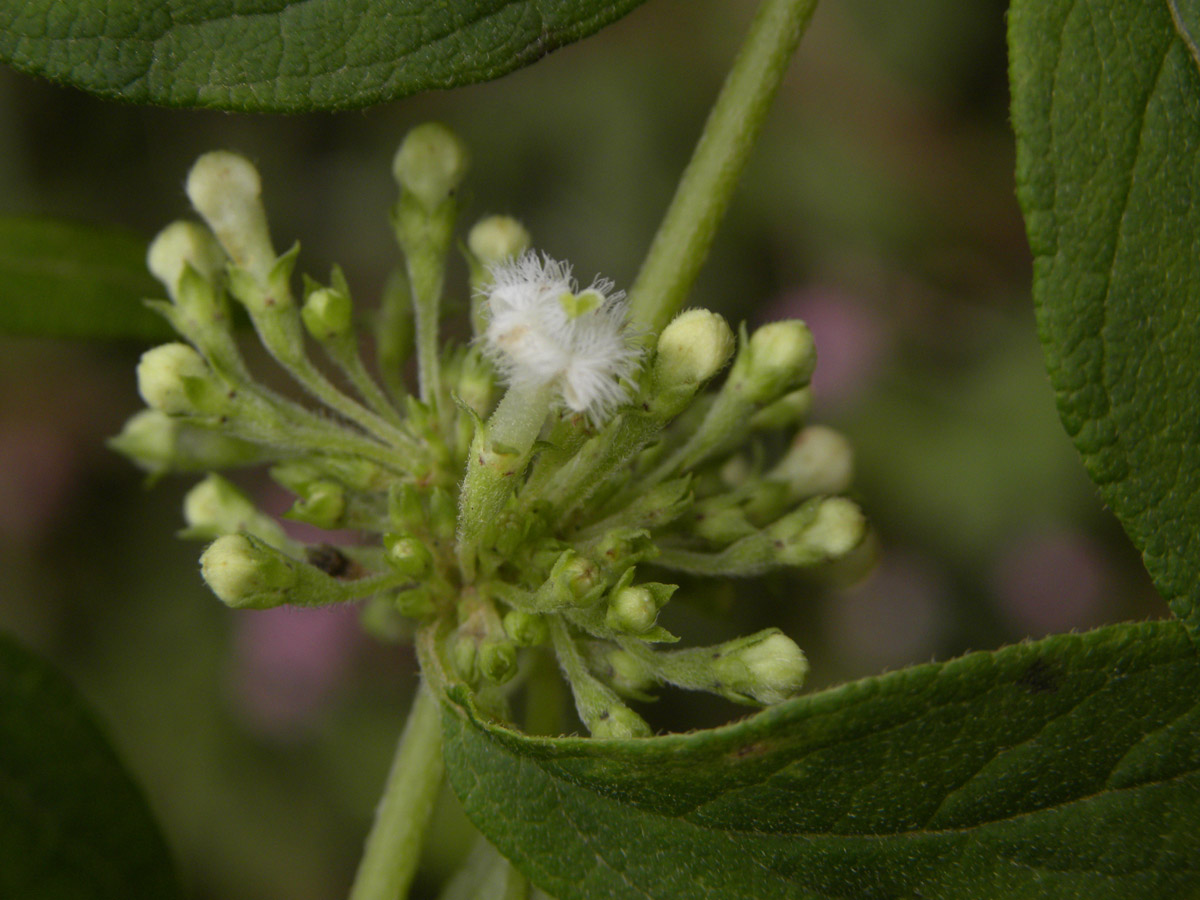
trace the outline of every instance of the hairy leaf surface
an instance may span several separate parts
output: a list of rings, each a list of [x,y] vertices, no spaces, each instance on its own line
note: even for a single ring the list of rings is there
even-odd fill
[[[68,3],[51,0],[24,0],[0,5],[0,58],[23,70],[106,96],[133,102],[246,111],[290,112],[355,108],[435,88],[446,88],[495,78],[534,61],[557,48],[585,36],[626,14],[643,0],[278,0],[84,0]]]
[[[448,776],[471,819],[529,878],[560,900],[709,900],[714,897],[753,900],[1018,897],[1105,900],[1193,896],[1200,890],[1200,661],[1182,624],[1164,622],[1112,627],[1082,635],[1066,635],[887,674],[788,702],[721,729],[635,741],[531,738],[485,720],[460,688],[450,689],[444,719]]]
[[[166,845],[146,803],[92,719],[83,702],[63,676],[5,635],[0,633],[0,898],[86,898],[90,900],[171,899],[181,896]]]
[[[171,331],[162,319],[143,305],[142,298],[162,295],[162,289],[147,272],[145,263],[146,241],[125,232],[61,221],[19,218],[0,218],[0,332],[34,336],[74,338],[119,338],[150,340],[170,337]]]
[[[1200,13],[1197,0],[1113,0],[1079,3],[1069,0],[1015,0],[1009,17],[1013,119],[1018,141],[1017,184],[1035,261],[1034,292],[1039,329],[1061,417],[1095,483],[1141,552],[1158,589],[1193,630],[1200,627],[1200,307],[1200,61],[1195,40]]]

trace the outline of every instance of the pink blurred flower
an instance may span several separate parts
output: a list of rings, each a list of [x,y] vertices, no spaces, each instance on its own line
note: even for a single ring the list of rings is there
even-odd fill
[[[1096,625],[1105,619],[1109,601],[1106,589],[1110,576],[1110,570],[1100,547],[1084,534],[1066,529],[1026,534],[1009,546],[994,566],[991,580],[1002,613],[1025,633],[1033,637]]]
[[[356,605],[309,609],[284,607],[260,611],[240,611],[234,618],[234,639],[231,684],[238,707],[252,730],[274,738],[298,738],[311,730],[345,678],[362,637]]]
[[[800,318],[808,325],[815,338],[818,362],[812,381],[814,405],[822,411],[850,406],[875,379],[886,356],[888,341],[885,325],[869,304],[851,295],[826,288],[814,287],[795,290],[780,297],[768,307],[765,320]]]

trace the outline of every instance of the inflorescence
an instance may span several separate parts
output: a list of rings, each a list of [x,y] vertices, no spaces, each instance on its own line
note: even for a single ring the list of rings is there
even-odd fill
[[[364,621],[378,632],[402,635],[404,619],[432,634],[438,657],[459,680],[478,687],[513,683],[522,648],[549,647],[570,684],[580,717],[594,736],[638,737],[651,731],[624,700],[647,699],[660,684],[707,691],[747,704],[774,704],[797,694],[808,668],[804,654],[775,628],[712,647],[664,651],[676,638],[656,621],[677,585],[639,580],[639,567],[704,576],[749,576],[782,567],[810,567],[843,557],[861,544],[866,526],[858,506],[842,496],[851,475],[850,447],[831,429],[805,425],[815,353],[809,329],[799,320],[775,322],[736,338],[722,316],[705,310],[684,311],[656,337],[631,329],[623,294],[599,277],[581,291],[567,264],[530,250],[526,229],[506,216],[483,219],[469,233],[465,251],[471,275],[473,342],[439,345],[440,300],[467,155],[457,137],[432,123],[412,130],[398,151],[393,169],[401,189],[392,222],[406,262],[387,285],[372,330],[375,377],[361,356],[349,286],[336,267],[325,285],[305,277],[302,301],[294,297],[291,277],[298,249],[278,255],[270,239],[257,170],[239,155],[218,151],[201,156],[189,175],[186,192],[205,223],[175,222],[153,241],[147,262],[171,299],[151,303],[186,341],[152,348],[138,364],[138,389],[148,405],[111,444],[155,475],[261,464],[297,499],[286,517],[328,529],[356,529],[365,541],[341,546],[300,544],[221,475],[208,474],[185,499],[186,536],[210,541],[201,558],[202,577],[230,607],[310,606],[362,600]],[[231,324],[230,297],[245,309],[265,349],[324,410],[316,411],[257,382],[246,366]],[[772,432],[795,435],[770,465],[759,449]],[[411,394],[401,373],[414,349],[419,388]],[[319,345],[339,377],[312,362],[308,345]],[[717,390],[704,389],[733,360]]]

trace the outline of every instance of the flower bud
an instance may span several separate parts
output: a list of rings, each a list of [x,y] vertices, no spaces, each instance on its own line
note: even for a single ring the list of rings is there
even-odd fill
[[[739,359],[736,367],[744,385],[743,389],[748,399],[757,404],[771,403],[789,392],[806,385],[811,377],[816,361],[815,345],[809,328],[800,320],[784,320],[762,326],[754,332]]]
[[[219,475],[211,474],[187,492],[184,501],[184,519],[188,526],[181,536],[195,539],[210,540],[225,535],[246,532],[254,535],[269,544],[278,546],[286,540],[283,530],[273,519],[258,510],[250,499],[232,483]]]
[[[350,334],[352,328],[353,312],[350,298],[340,291],[329,288],[318,288],[310,293],[302,309],[302,317],[305,327],[315,340],[323,342]]]
[[[587,605],[595,599],[603,584],[601,572],[595,563],[570,548],[561,552],[553,566],[548,577],[535,594],[534,601],[536,608],[548,611],[570,607]]]
[[[777,559],[781,564],[798,566],[811,565],[839,558],[854,549],[866,536],[866,520],[858,505],[843,497],[831,497],[816,502],[815,512],[809,503],[770,526],[764,533],[777,549]]]
[[[625,739],[650,736],[652,732],[646,721],[624,704],[616,703],[606,708],[586,722],[593,738]]]
[[[849,487],[853,476],[853,450],[848,440],[838,432],[825,426],[815,425],[804,429],[795,436],[787,453],[765,476],[768,480],[786,483],[792,502],[816,495],[841,493]]]
[[[595,672],[621,695],[640,700],[649,700],[653,698],[648,692],[657,687],[659,682],[651,668],[636,656],[628,651],[615,647],[609,647],[590,654],[590,664]]]
[[[264,609],[287,603],[287,591],[297,583],[296,572],[279,553],[271,552],[265,545],[242,534],[230,534],[218,538],[201,555],[202,577],[217,596],[230,607]]]
[[[308,523],[324,529],[333,529],[340,525],[346,509],[345,491],[340,484],[326,480],[316,480],[308,483],[298,492],[301,496],[285,515],[288,519]]]
[[[255,445],[230,437],[216,430],[196,426],[171,417],[157,409],[145,409],[128,419],[120,434],[106,441],[109,447],[122,454],[153,475],[159,475],[169,471],[180,472],[206,471],[260,462],[270,453]]]
[[[221,273],[225,264],[225,255],[210,231],[197,223],[186,221],[175,221],[162,230],[150,244],[147,255],[147,268],[164,286],[168,294],[173,300],[177,299],[181,279],[185,270],[190,265],[203,279],[211,281]]]
[[[488,639],[483,642],[479,649],[478,660],[481,673],[487,680],[495,684],[503,684],[510,680],[517,672],[516,658],[516,649],[512,643],[506,640]]]
[[[388,534],[383,539],[386,560],[397,572],[416,579],[422,578],[430,572],[433,561],[431,552],[422,542],[410,535]]]
[[[642,634],[654,626],[658,612],[652,593],[644,587],[632,586],[615,593],[610,599],[605,621],[607,625],[615,631],[628,634]]]
[[[544,617],[519,610],[514,609],[508,611],[503,618],[503,627],[508,636],[519,646],[534,646],[544,644],[549,640],[549,629]]]
[[[393,608],[402,615],[411,618],[423,619],[432,615],[436,609],[435,597],[431,589],[424,585],[399,591],[393,597]]]
[[[775,430],[787,429],[804,421],[808,416],[812,406],[812,387],[804,387],[786,394],[752,415],[748,423],[749,428],[754,431]]]
[[[225,399],[226,393],[205,361],[191,346],[180,343],[170,343],[147,350],[142,356],[137,368],[138,390],[148,406],[170,415],[190,415],[210,413],[219,409]]]
[[[714,664],[714,673],[723,688],[734,695],[768,705],[782,702],[796,695],[802,687],[808,670],[808,664],[804,654],[792,640],[777,630],[772,629],[731,643]]]
[[[532,241],[531,236],[522,224],[512,217],[500,215],[493,215],[480,220],[473,226],[468,234],[467,243],[469,250],[484,267],[490,266],[521,255],[530,248]]]
[[[406,135],[393,160],[393,174],[400,187],[414,196],[428,212],[432,212],[455,190],[465,176],[468,166],[468,152],[461,140],[447,127],[438,123],[425,123],[414,128]]]
[[[732,331],[723,317],[706,309],[692,309],[682,313],[669,323],[659,337],[654,368],[655,385],[667,387],[683,384],[700,385],[715,376],[727,363],[735,348],[736,344]]]
[[[261,200],[261,180],[253,164],[240,155],[225,151],[214,151],[201,156],[192,167],[187,180],[186,191],[194,207],[205,220],[235,265],[251,274],[260,281],[265,281],[275,263],[276,255],[270,239],[265,212]]]

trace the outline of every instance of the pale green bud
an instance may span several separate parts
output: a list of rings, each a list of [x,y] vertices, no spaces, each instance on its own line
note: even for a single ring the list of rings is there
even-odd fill
[[[286,539],[282,528],[272,519],[257,509],[251,499],[225,478],[215,474],[211,474],[191,489],[184,498],[184,518],[188,527],[182,535],[189,538],[208,540],[224,535],[242,532],[250,533],[270,544],[279,545]]]
[[[120,434],[106,441],[110,448],[124,455],[147,471],[155,475],[171,471],[181,472],[204,471],[260,462],[270,453],[255,445],[230,437],[214,429],[199,427],[172,417],[156,409],[145,409],[128,419]]]
[[[298,582],[295,570],[287,564],[279,554],[269,552],[265,545],[254,542],[244,534],[230,534],[218,538],[204,552],[201,558],[201,569],[204,580],[221,601],[234,608],[269,608],[287,602],[287,592]]]
[[[692,309],[682,313],[669,323],[659,337],[654,367],[655,382],[660,387],[669,387],[682,384],[699,385],[709,380],[723,368],[734,351],[736,344],[732,331],[723,317],[706,309]]]
[[[479,669],[482,675],[489,681],[495,684],[502,684],[507,682],[516,674],[517,668],[516,662],[517,658],[516,649],[511,642],[501,639],[487,639],[480,645],[478,656]]]
[[[618,703],[605,708],[586,722],[593,738],[625,739],[651,736],[652,732],[648,723],[627,706]]]
[[[598,672],[618,693],[641,700],[650,699],[648,692],[658,686],[659,682],[650,667],[636,656],[625,650],[613,647],[599,655],[594,664]]]
[[[467,244],[470,251],[482,265],[489,266],[520,255],[530,248],[532,241],[531,236],[522,224],[512,217],[500,215],[494,215],[482,219],[474,225],[468,233]]]
[[[393,160],[393,175],[402,189],[411,193],[427,211],[433,211],[452,194],[465,176],[469,161],[466,146],[450,129],[440,123],[425,123],[414,128],[405,136]]]
[[[189,345],[181,343],[170,343],[147,350],[142,356],[137,367],[138,391],[149,407],[170,415],[194,415],[214,412],[222,406],[227,393],[218,382],[205,360]]]
[[[513,609],[508,611],[503,618],[503,626],[505,631],[518,646],[534,646],[544,644],[549,640],[549,629],[544,617],[520,610]]]
[[[545,583],[537,591],[534,598],[535,607],[548,611],[569,607],[586,605],[594,600],[598,591],[603,585],[601,572],[595,563],[571,549],[567,549],[558,556]]]
[[[460,633],[454,636],[450,650],[450,658],[454,671],[466,682],[472,685],[479,677],[477,642],[473,637]]]
[[[350,298],[340,291],[329,288],[318,288],[310,293],[302,309],[302,318],[307,331],[318,341],[323,342],[350,334],[352,328],[353,312]]]
[[[388,534],[383,539],[386,561],[398,572],[414,579],[420,579],[427,575],[432,568],[433,560],[430,550],[420,541],[410,535]]]
[[[785,320],[764,325],[754,332],[738,361],[737,368],[746,398],[757,404],[767,404],[808,383],[816,363],[815,345],[809,328],[800,320]]]
[[[393,603],[395,609],[403,615],[412,618],[425,618],[435,613],[436,605],[434,594],[429,587],[423,585],[400,591],[394,597]]]
[[[223,271],[226,259],[225,254],[210,231],[202,225],[187,221],[176,221],[169,225],[158,234],[150,244],[147,255],[147,268],[164,286],[168,294],[173,300],[177,298],[184,271],[189,266],[205,280],[212,281]]]
[[[816,495],[841,493],[849,487],[853,477],[853,449],[848,440],[838,432],[825,426],[815,425],[804,429],[795,436],[787,453],[765,477],[769,480],[787,483],[792,501]]]
[[[606,615],[606,624],[615,631],[630,634],[643,634],[655,625],[659,607],[655,604],[653,594],[644,587],[632,586],[615,593],[610,599]]]
[[[301,496],[285,516],[291,520],[304,522],[325,529],[333,529],[340,525],[346,509],[346,498],[344,488],[336,482],[324,480],[316,480],[308,483],[298,492]]]
[[[815,520],[805,531],[803,545],[805,549],[831,559],[843,556],[859,545],[866,535],[866,520],[860,508],[854,502],[842,497],[832,497],[821,502]]]
[[[205,220],[235,265],[249,272],[260,281],[265,281],[275,263],[276,257],[270,238],[265,212],[261,200],[261,179],[253,164],[240,155],[225,151],[214,151],[201,156],[192,167],[187,180],[186,191],[194,207]]]
[[[714,673],[723,688],[733,693],[767,705],[783,702],[797,694],[802,688],[808,669],[808,663],[802,651],[791,639],[777,630],[773,629],[732,643],[714,664]]]
[[[812,387],[805,387],[786,394],[752,415],[748,423],[750,429],[755,431],[788,429],[804,421],[809,415],[812,405]]]

